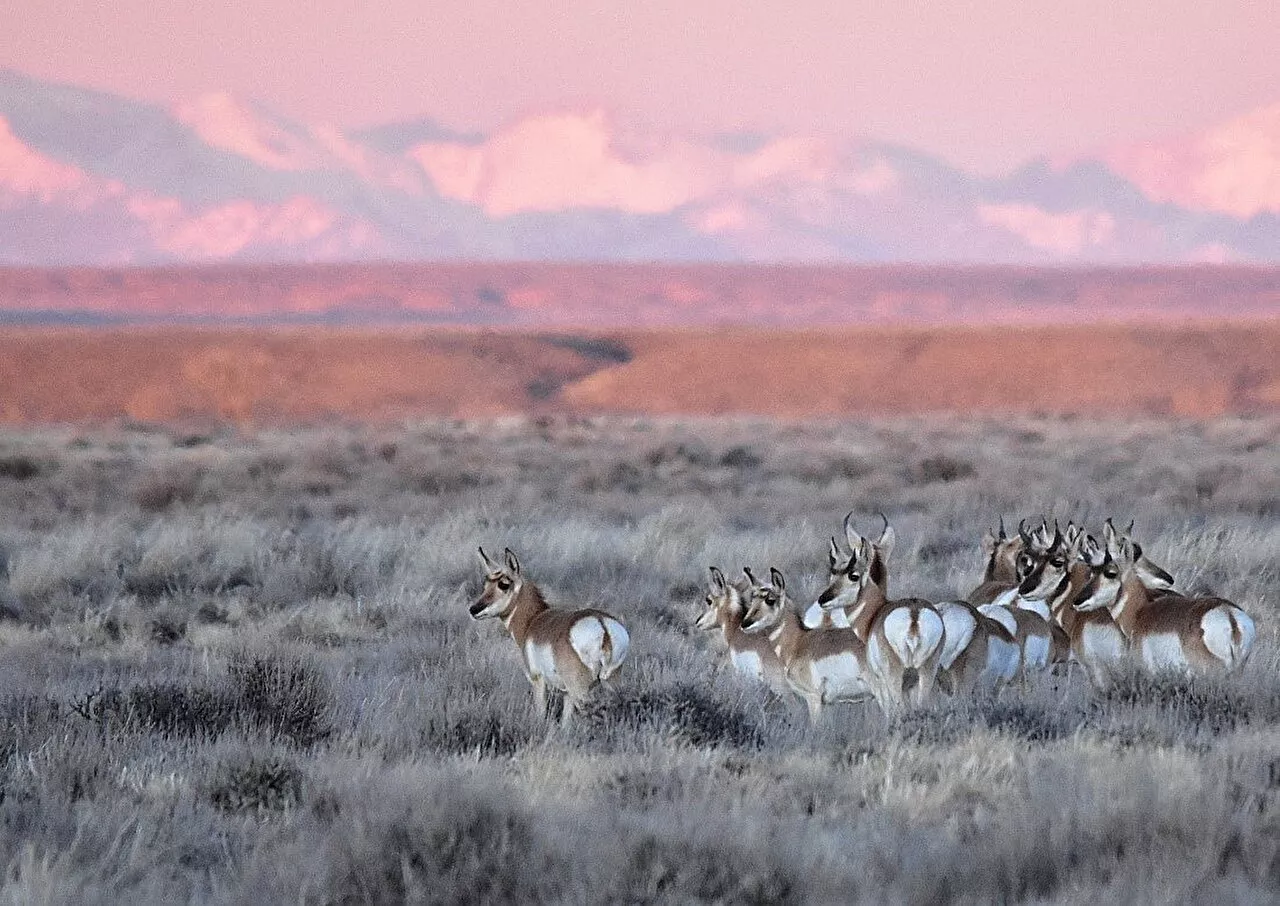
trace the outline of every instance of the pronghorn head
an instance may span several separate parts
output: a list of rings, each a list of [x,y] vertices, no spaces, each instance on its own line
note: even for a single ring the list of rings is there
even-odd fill
[[[472,619],[498,618],[505,617],[513,605],[523,586],[519,561],[509,548],[504,550],[504,563],[499,563],[490,558],[481,546],[477,551],[484,565],[485,573],[483,589],[480,597],[471,606],[469,610]]]
[[[1169,591],[1174,589],[1175,581],[1171,574],[1148,558],[1140,544],[1132,543],[1135,560],[1135,569],[1143,585],[1150,590]],[[1128,540],[1134,525],[1132,520],[1123,533],[1116,530],[1109,517],[1104,526],[1104,539]]]
[[[817,597],[820,608],[830,611],[849,608],[856,605],[868,588],[874,586],[887,595],[887,562],[896,540],[896,534],[883,515],[884,527],[878,541],[873,542],[859,534],[852,526],[852,511],[844,519],[844,530],[850,553],[844,552],[833,536],[829,551],[830,574],[827,588]]]
[[[1032,600],[1045,600],[1059,594],[1068,582],[1070,570],[1083,539],[1083,533],[1073,533],[1074,544],[1068,544],[1063,535],[1055,529],[1055,535],[1048,548],[1041,553],[1030,558],[1030,570],[1023,576],[1017,591],[1022,597]]]
[[[767,631],[778,624],[784,614],[789,602],[785,587],[785,579],[776,568],[770,568],[770,579],[768,583],[762,583],[757,580],[748,568],[744,568],[744,573],[750,584],[750,593],[749,604],[741,623],[742,631],[753,634]]]
[[[1126,538],[1117,538],[1114,532],[1109,532],[1100,567],[1094,570],[1092,577],[1080,592],[1073,606],[1078,611],[1091,611],[1112,607],[1119,595],[1124,583],[1135,571],[1137,557],[1134,544]]]
[[[1062,536],[1055,521],[1052,531],[1046,519],[1041,517],[1040,526],[1028,531],[1025,518],[1019,522],[1018,535],[1022,545],[1016,559],[1015,579],[1020,582],[1024,581],[1047,557],[1052,549],[1061,542]]]
[[[738,585],[729,583],[721,570],[715,566],[711,566],[708,591],[704,599],[704,608],[699,614],[695,624],[699,629],[710,630],[735,620],[740,621],[745,609],[743,597],[746,590]]]
[[[982,537],[982,548],[986,565],[984,573],[984,580],[1006,581],[1017,577],[1018,559],[1024,548],[1023,539],[1018,535],[1008,537],[1002,516],[999,521],[998,532],[994,533],[988,529]]]

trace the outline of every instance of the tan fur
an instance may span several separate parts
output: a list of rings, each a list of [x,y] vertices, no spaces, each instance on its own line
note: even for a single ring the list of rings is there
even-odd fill
[[[749,602],[750,584],[743,580],[729,584],[718,567],[710,567],[711,576],[708,594],[704,599],[704,607],[695,624],[700,628],[709,631],[719,628],[733,664],[740,664],[744,655],[753,655],[759,659],[762,680],[775,692],[782,693],[789,691],[784,664],[767,636],[743,631],[742,623]]]
[[[500,618],[520,652],[525,673],[533,688],[536,702],[541,713],[546,713],[548,687],[566,693],[562,720],[567,723],[579,704],[587,698],[596,686],[614,674],[625,657],[629,638],[623,627],[620,638],[610,628],[612,624],[622,625],[616,617],[597,609],[560,610],[551,608],[535,584],[522,577],[518,560],[508,548],[505,552],[506,564],[499,564],[489,558],[481,548],[479,552],[486,569],[483,592],[470,609],[473,619]],[[599,627],[601,657],[589,664],[573,645],[572,634],[581,624],[588,632],[596,633],[594,627],[585,624],[594,620]],[[541,664],[540,651],[548,651],[554,671]]]
[[[868,680],[865,644],[852,629],[806,628],[785,590],[785,581],[775,568],[771,573],[771,585],[759,584],[752,580],[750,603],[742,622],[743,629],[747,634],[767,639],[783,667],[786,684],[807,704],[811,720],[816,722],[824,705],[835,701],[858,702],[873,696],[872,687]],[[847,655],[853,659],[861,678],[861,692],[850,684],[838,689],[823,685],[814,677],[818,667],[825,659]]]

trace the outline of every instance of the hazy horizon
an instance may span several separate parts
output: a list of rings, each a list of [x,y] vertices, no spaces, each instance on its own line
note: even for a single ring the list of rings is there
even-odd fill
[[[372,12],[324,1],[307,17],[282,0],[159,10],[142,0],[123,0],[109,9],[60,1],[12,9],[9,28],[0,34],[0,64],[36,77],[67,82],[170,105],[219,91],[255,98],[290,116],[353,128],[429,117],[459,131],[490,131],[544,108],[603,106],[652,130],[686,132],[785,132],[831,136],[865,135],[921,149],[973,172],[1002,173],[1036,156],[1084,153],[1108,145],[1183,132],[1280,100],[1280,6],[1241,0],[1213,6],[1143,0],[1120,9],[1093,0],[1067,8],[1041,0],[988,2],[965,9],[916,4],[849,4],[828,0],[798,7],[775,0],[743,7],[718,0],[688,5],[665,1],[627,8],[600,8],[582,1],[506,7],[494,0],[458,7],[393,0]]]

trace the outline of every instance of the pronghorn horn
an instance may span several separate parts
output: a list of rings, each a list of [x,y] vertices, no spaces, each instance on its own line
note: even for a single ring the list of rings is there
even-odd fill
[[[1019,521],[1018,528],[1018,532],[1025,545],[1030,545],[1032,540],[1030,534],[1025,527],[1026,519],[1024,518]]]
[[[785,591],[785,579],[779,570],[771,566],[770,571],[770,578],[773,585],[779,592]]]
[[[518,559],[512,550],[508,547],[503,550],[507,565],[513,574],[520,575],[521,569]]]
[[[844,559],[843,554],[835,537],[831,536],[830,543],[829,556],[833,565]]]
[[[1007,540],[1007,536],[1003,516],[1001,515],[999,519],[998,534],[998,540],[1003,541]]]
[[[850,511],[845,517],[843,525],[846,539],[849,544],[850,548],[856,552],[863,539],[860,535],[854,528],[852,523],[854,512]]]
[[[1135,520],[1132,518],[1129,524],[1125,531],[1126,536],[1127,535],[1131,534],[1133,529],[1135,525]]]

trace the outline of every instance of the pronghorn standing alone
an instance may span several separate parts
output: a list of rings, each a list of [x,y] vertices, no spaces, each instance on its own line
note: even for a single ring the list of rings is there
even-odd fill
[[[496,563],[479,547],[479,555],[486,571],[481,597],[469,609],[473,619],[500,618],[520,651],[526,675],[532,685],[539,710],[546,714],[547,687],[566,693],[561,721],[567,723],[578,705],[598,683],[605,681],[619,669],[628,651],[629,635],[623,624],[612,615],[596,609],[564,610],[552,609],[534,583],[523,578],[519,561],[509,548],[504,551],[505,564]]]
[[[908,701],[915,706],[923,705],[931,695],[944,648],[945,630],[942,617],[930,602],[917,598],[907,598],[891,601],[887,597],[888,579],[887,562],[897,537],[885,517],[881,538],[873,543],[853,530],[851,513],[844,519],[844,530],[851,552],[846,555],[833,538],[830,554],[830,581],[817,600],[825,610],[845,610],[849,616],[852,629],[867,646],[867,663],[877,699],[886,712],[900,710]]]
[[[1241,668],[1249,656],[1257,634],[1253,619],[1235,603],[1216,597],[1193,598],[1170,592],[1158,593],[1147,587],[1143,580],[1140,548],[1127,538],[1108,532],[1105,558],[1074,604],[1075,610],[1086,613],[1106,609],[1128,641],[1130,653],[1145,668],[1152,671],[1172,669],[1191,673],[1225,669],[1232,672]]]
[[[730,584],[719,567],[711,566],[709,590],[704,599],[704,608],[696,620],[696,627],[708,631],[720,628],[733,666],[741,673],[763,682],[776,692],[782,693],[787,691],[784,666],[769,639],[763,635],[745,632],[742,627],[751,592],[751,585],[743,580]]]
[[[770,569],[770,584],[758,583],[749,570],[743,569],[751,585],[750,605],[742,620],[743,632],[767,637],[783,667],[787,683],[808,705],[811,720],[816,722],[825,703],[863,701],[875,695],[867,670],[865,645],[852,629],[806,628],[786,593],[784,576],[776,569]]]

